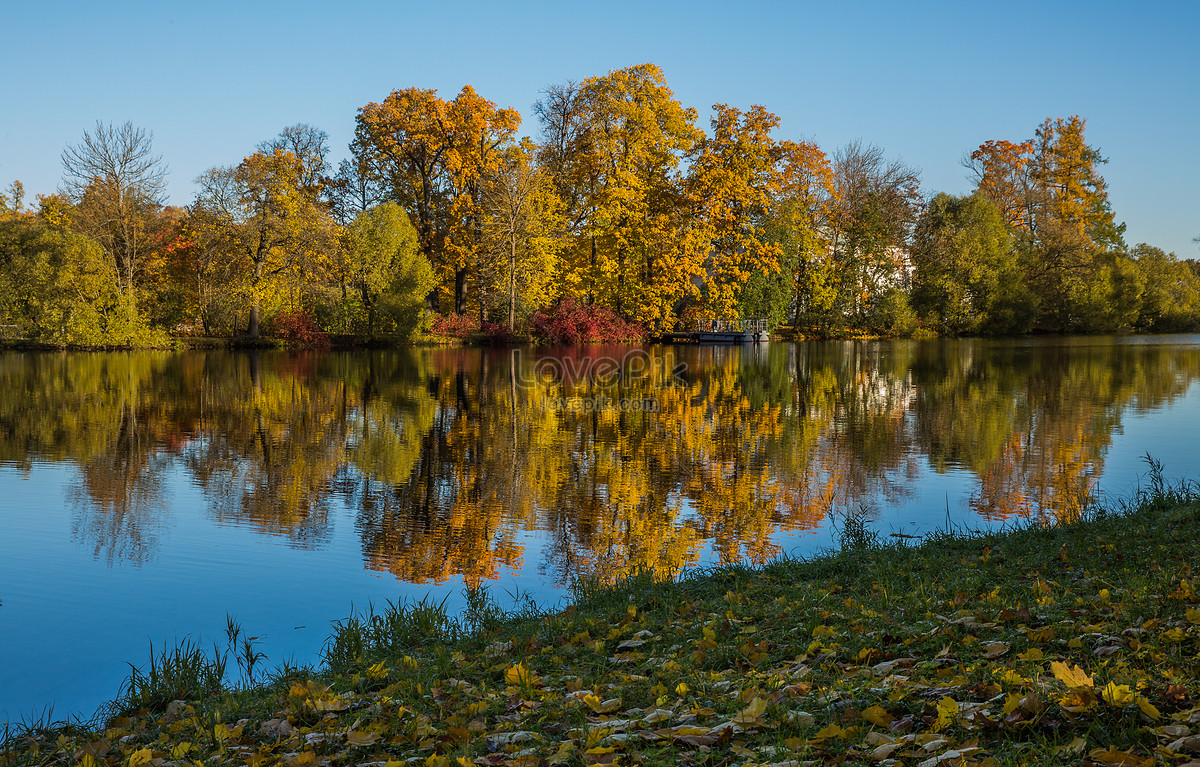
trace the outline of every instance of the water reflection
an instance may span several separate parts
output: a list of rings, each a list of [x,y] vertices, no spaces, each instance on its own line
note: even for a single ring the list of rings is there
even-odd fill
[[[412,583],[460,577],[471,586],[531,564],[560,582],[583,573],[611,579],[639,567],[667,575],[695,562],[706,545],[720,561],[762,561],[778,553],[779,532],[817,528],[833,513],[849,509],[877,510],[903,500],[922,471],[967,470],[974,480],[969,507],[986,519],[1073,516],[1090,493],[1126,410],[1151,411],[1182,395],[1200,374],[1200,349],[1190,343],[1172,345],[1061,340],[1047,341],[834,342],[761,347],[597,348],[564,352],[453,349],[360,353],[0,354],[0,461],[27,471],[39,460],[74,466],[72,535],[104,562],[140,565],[153,557],[168,528],[172,481],[184,478],[203,490],[207,514],[218,525],[238,526],[298,548],[319,549],[332,540],[338,505],[351,508],[365,566]],[[530,534],[544,541],[542,562],[526,562]]]

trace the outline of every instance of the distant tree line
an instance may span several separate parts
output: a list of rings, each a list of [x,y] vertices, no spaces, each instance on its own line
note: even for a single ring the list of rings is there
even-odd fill
[[[466,86],[450,101],[431,90],[403,88],[358,109],[349,158],[331,167],[327,133],[304,123],[286,128],[236,164],[211,168],[198,178],[196,198],[184,208],[165,205],[166,168],[143,128],[99,124],[64,152],[61,190],[28,207],[18,181],[0,199],[0,322],[39,340],[84,344],[141,343],[169,332],[252,337],[301,320],[320,330],[364,336],[411,336],[441,316],[456,327],[492,327],[519,334],[535,313],[563,302],[602,309],[652,330],[688,326],[695,317],[763,317],[813,335],[852,332],[978,334],[1195,329],[1200,323],[1200,278],[1196,264],[1143,243],[1129,248],[1108,199],[1099,150],[1086,144],[1082,117],[1047,119],[1027,141],[987,140],[965,160],[976,186],[968,197],[923,193],[917,170],[860,141],[827,153],[811,142],[780,139],[777,117],[763,108],[715,104],[708,131],[698,128],[698,112],[678,103],[658,66],[646,64],[547,87],[534,107],[539,139],[518,138],[521,114],[493,103]]]

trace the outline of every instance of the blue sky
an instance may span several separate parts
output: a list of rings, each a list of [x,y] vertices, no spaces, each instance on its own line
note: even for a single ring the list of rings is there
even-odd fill
[[[1118,219],[1127,222],[1129,244],[1146,241],[1186,257],[1200,257],[1192,238],[1200,234],[1200,70],[1200,2],[874,3],[703,2],[283,3],[215,0],[190,4],[9,1],[0,12],[0,186],[20,178],[31,195],[55,190],[60,178],[59,154],[99,120],[147,127],[170,168],[170,202],[181,205],[192,200],[194,178],[209,166],[235,163],[286,125],[306,121],[329,132],[335,161],[346,155],[357,108],[400,87],[431,87],[450,98],[467,82],[492,101],[521,110],[525,134],[537,133],[531,107],[547,85],[652,60],[662,67],[678,99],[700,111],[705,128],[712,103],[761,104],[781,117],[779,137],[814,139],[828,152],[859,137],[921,169],[924,190],[964,193],[971,187],[959,160],[984,140],[1029,138],[1044,117],[1080,114],[1088,119],[1088,141],[1111,160],[1103,169]]]

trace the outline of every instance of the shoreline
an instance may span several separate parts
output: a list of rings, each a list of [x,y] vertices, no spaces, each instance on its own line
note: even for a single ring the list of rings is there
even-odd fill
[[[1050,527],[1029,523],[992,533],[936,532],[919,543],[888,539],[850,519],[840,530],[841,550],[805,560],[780,559],[759,567],[735,566],[692,572],[670,583],[639,576],[613,586],[579,585],[569,606],[556,612],[505,613],[479,592],[458,620],[427,602],[347,618],[327,641],[323,669],[279,669],[267,684],[242,685],[203,695],[179,694],[200,679],[210,653],[163,655],[108,708],[108,722],[42,724],[11,736],[0,765],[39,763],[59,751],[65,764],[154,764],[277,763],[300,767],[321,764],[627,764],[720,763],[800,765],[806,762],[1000,764],[1031,759],[1043,763],[1181,763],[1200,754],[1200,590],[1192,560],[1200,538],[1200,502],[1193,487],[1165,488],[1151,478],[1153,492],[1111,509],[1092,509],[1078,522]],[[237,676],[236,651],[224,658],[228,678]]]
[[[324,345],[297,345],[273,338],[252,339],[220,337],[173,337],[169,344],[127,345],[60,345],[21,339],[0,339],[0,351],[77,351],[82,352],[123,351],[273,350],[296,351],[331,351],[460,347],[477,348],[537,348],[545,345],[531,339],[501,342],[491,341],[485,337],[463,339],[458,337],[425,335],[410,339],[400,339],[329,335],[329,343]],[[779,333],[771,339],[771,343],[799,343],[829,341],[930,340],[1009,339],[1027,339],[1091,337],[1149,337],[1193,334],[1199,331],[1188,331],[1164,333],[1136,332],[1089,334],[1083,333],[1032,333],[1020,335],[954,336],[923,333],[908,335],[882,335],[865,332],[847,331],[843,333],[814,334],[806,333]],[[604,344],[663,345],[644,339],[636,342],[594,342]],[[738,346],[742,344],[708,344],[726,346]],[[593,344],[576,344],[585,347]]]

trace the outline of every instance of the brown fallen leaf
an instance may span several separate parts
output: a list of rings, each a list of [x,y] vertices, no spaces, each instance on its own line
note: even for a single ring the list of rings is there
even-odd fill
[[[1183,737],[1170,743],[1167,748],[1177,753],[1186,753],[1193,754],[1200,753],[1200,735],[1192,735]]]
[[[993,642],[985,645],[985,650],[984,657],[988,659],[992,659],[1004,656],[1010,651],[1011,647],[1008,643],[1002,642]]]
[[[373,744],[380,738],[379,733],[375,732],[352,731],[347,734],[347,741],[350,745],[357,746],[368,746]]]
[[[1128,752],[1122,751],[1111,746],[1107,749],[1094,749],[1089,752],[1089,757],[1094,760],[1103,764],[1114,765],[1121,767],[1149,767],[1154,764],[1154,757],[1139,757]]]

